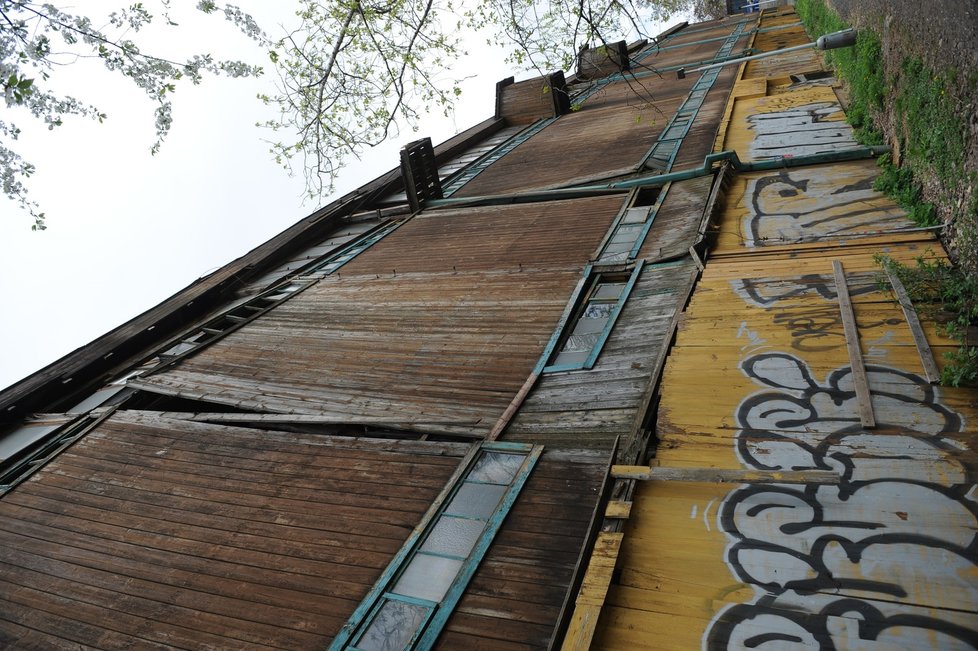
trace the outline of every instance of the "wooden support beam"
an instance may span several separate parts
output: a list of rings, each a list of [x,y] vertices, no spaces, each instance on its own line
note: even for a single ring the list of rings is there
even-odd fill
[[[562,651],[585,651],[590,648],[604,601],[609,589],[623,538],[624,533],[601,532],[598,536],[576,603],[575,609],[562,645]]]
[[[686,468],[617,465],[612,468],[612,476],[617,479],[630,479],[650,481],[699,482],[710,483],[778,483],[811,484],[839,484],[840,476],[834,471],[811,470],[795,471],[770,471],[747,469]]]
[[[841,313],[849,358],[853,383],[857,399],[860,419],[862,426],[868,428],[874,428],[876,424],[871,401],[871,394],[860,347],[858,333],[851,301],[842,264],[840,260],[832,260],[837,295]]]
[[[928,382],[934,384],[940,380],[940,372],[938,368],[931,349],[922,330],[917,314],[903,284],[892,270],[887,267],[886,272],[893,291],[902,308],[916,346]]]

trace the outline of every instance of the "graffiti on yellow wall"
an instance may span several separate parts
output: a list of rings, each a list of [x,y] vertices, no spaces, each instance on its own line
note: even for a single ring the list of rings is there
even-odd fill
[[[759,175],[749,181],[745,197],[748,209],[742,220],[742,231],[745,245],[752,247],[770,244],[783,244],[835,236],[847,236],[905,227],[906,222],[905,213],[893,204],[879,204],[880,194],[871,187],[878,172],[875,167],[862,164],[849,164],[844,171],[837,165],[827,169],[819,166],[779,170]],[[838,183],[843,173],[845,182]]]
[[[743,399],[736,409],[735,449],[743,465],[760,470],[826,470],[838,473],[838,485],[748,485],[729,493],[720,504],[717,522],[729,539],[725,558],[732,574],[755,589],[755,600],[721,609],[704,635],[705,649],[898,648],[964,649],[978,647],[978,630],[969,611],[978,600],[978,504],[954,434],[964,429],[963,415],[943,404],[939,391],[913,372],[882,365],[866,366],[879,427],[870,431],[860,427],[851,370],[846,364],[822,374],[813,366],[821,357],[816,350],[809,361],[798,354],[767,350],[746,354],[739,364],[741,372],[760,388]],[[829,294],[828,286],[809,276],[802,285],[780,287],[792,298],[804,293]],[[771,314],[777,309],[778,299],[769,294],[762,298]]]

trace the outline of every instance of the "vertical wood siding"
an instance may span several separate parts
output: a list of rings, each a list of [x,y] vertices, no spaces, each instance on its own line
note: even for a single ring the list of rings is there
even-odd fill
[[[505,432],[504,439],[531,442],[560,447],[610,449],[617,435],[627,439],[632,435],[639,409],[644,408],[643,399],[655,381],[655,362],[665,346],[669,345],[671,320],[680,309],[692,282],[693,263],[689,258],[677,264],[661,267],[647,266],[643,271],[594,367],[588,370],[559,372],[543,375]]]
[[[145,381],[170,391],[215,402],[279,411],[331,414],[355,423],[383,422],[426,431],[487,433],[530,373],[553,330],[584,265],[621,205],[620,196],[539,204],[432,212],[415,218],[331,276],[192,358]]]

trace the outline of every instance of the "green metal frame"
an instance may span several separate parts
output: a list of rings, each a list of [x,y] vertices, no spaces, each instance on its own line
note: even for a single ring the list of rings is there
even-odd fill
[[[670,188],[671,184],[667,183],[662,186],[654,203],[650,206],[642,229],[637,237],[633,246],[623,262],[631,262],[636,258],[644,243],[655,219],[664,202]],[[619,229],[624,223],[625,217],[629,209],[635,207],[629,203],[635,199],[631,199],[622,208],[613,224],[609,229],[598,247],[599,252],[595,259],[598,264],[615,264],[615,261],[604,261],[605,251]]]
[[[544,446],[504,442],[474,444],[426,515],[405,542],[370,591],[344,625],[330,646],[330,651],[357,651],[355,645],[366,631],[384,604],[390,600],[402,601],[431,609],[422,624],[414,631],[408,649],[425,650],[432,648],[475,572],[532,471]],[[391,589],[417,553],[463,482],[477,483],[466,479],[483,452],[501,452],[523,455],[523,461],[491,515],[485,519],[485,525],[474,546],[465,559],[443,598],[438,602],[393,593]],[[425,551],[424,553],[439,556],[445,555]]]
[[[651,167],[665,173],[671,171],[679,150],[708,94],[721,72],[721,68],[713,68],[703,73],[693,85],[689,93],[661,133],[655,144],[641,160],[636,169]],[[722,59],[730,55],[734,46],[744,33],[746,21],[742,21],[735,26],[715,55],[714,59]]]
[[[449,197],[490,166],[514,149],[541,131],[547,126],[556,120],[558,116],[538,120],[488,152],[481,157],[457,172],[443,184],[443,197]]]
[[[313,263],[308,267],[300,272],[299,276],[317,273],[324,276],[332,274],[361,253],[375,244],[404,224],[408,220],[402,219],[396,219],[381,224],[333,252],[329,253],[326,257]]]
[[[565,320],[555,332],[551,339],[553,346],[548,345],[538,365],[543,373],[548,373],[577,370],[587,370],[593,368],[616,323],[625,304],[643,268],[643,261],[638,261],[631,273],[620,295],[604,328],[586,360],[580,363],[570,364],[545,364],[553,356],[559,342],[563,340],[570,324]],[[600,272],[589,274],[585,286],[589,288],[593,287],[600,282],[602,275],[608,275],[608,272]],[[580,291],[574,298],[574,304],[573,313],[579,313],[584,303]]]

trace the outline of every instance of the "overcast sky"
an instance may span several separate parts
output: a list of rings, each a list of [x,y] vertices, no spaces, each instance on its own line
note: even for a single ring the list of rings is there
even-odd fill
[[[154,140],[153,105],[127,80],[107,72],[96,61],[81,61],[59,70],[57,87],[97,106],[110,116],[104,125],[75,118],[51,132],[24,117],[18,120],[24,132],[17,151],[38,169],[28,183],[33,197],[47,214],[47,231],[31,232],[31,218],[14,204],[0,197],[0,279],[5,305],[0,323],[0,388],[8,386],[151,307],[188,284],[250,250],[327,202],[305,202],[302,178],[291,178],[272,161],[256,122],[269,115],[255,95],[270,88],[271,76],[255,80],[209,78],[199,87],[181,86],[175,95],[173,129],[157,156],[148,152]],[[335,192],[344,193],[397,166],[399,146],[418,137],[430,136],[436,144],[493,114],[495,82],[513,73],[503,63],[504,53],[472,43],[477,53],[457,66],[469,76],[454,120],[430,115],[418,133],[405,132],[344,169]],[[192,51],[210,51],[224,58],[240,58],[263,64],[265,54],[217,16],[206,17],[192,9],[194,2],[176,1],[173,17],[181,26],[154,43],[166,58],[177,58]],[[263,3],[259,10],[246,6],[270,32],[290,21],[294,5],[289,2]],[[86,0],[81,9],[92,16],[105,15],[122,1]]]

